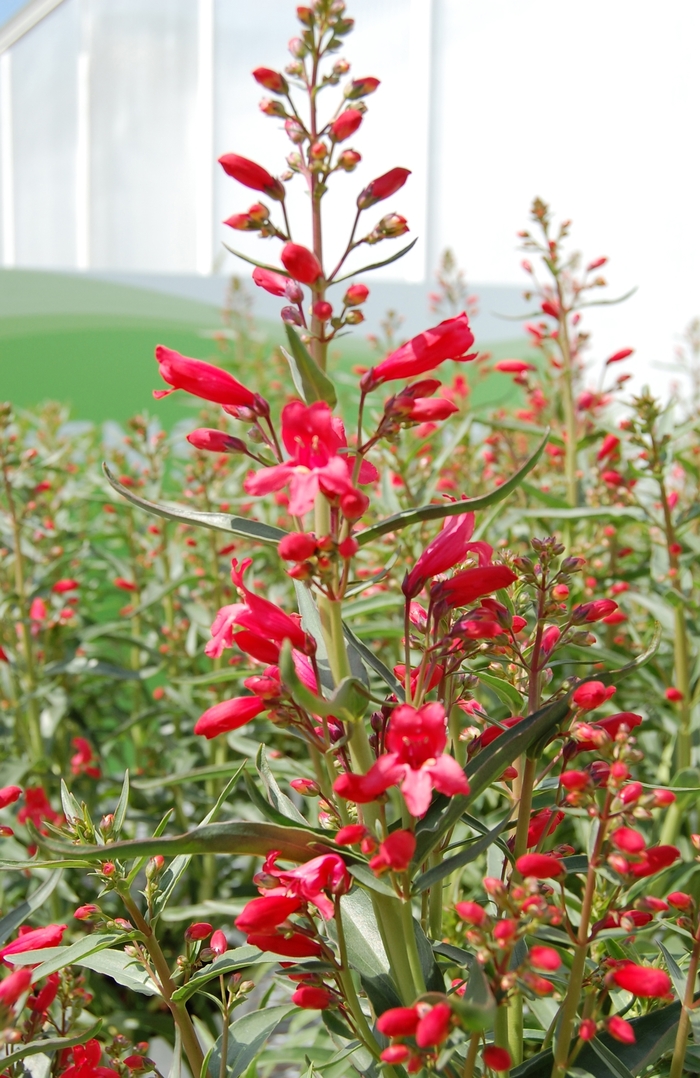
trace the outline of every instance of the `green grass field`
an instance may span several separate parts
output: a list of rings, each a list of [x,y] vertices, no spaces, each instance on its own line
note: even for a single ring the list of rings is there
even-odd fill
[[[84,277],[23,270],[0,270],[0,399],[8,400],[17,408],[30,408],[50,399],[70,404],[72,418],[102,423],[107,420],[122,421],[144,409],[157,414],[165,428],[188,416],[197,405],[182,393],[155,403],[151,391],[162,386],[153,356],[159,342],[195,358],[210,359],[217,353],[209,335],[223,324],[219,309],[187,299]],[[513,398],[512,379],[495,374],[474,388],[472,407],[496,406]],[[370,363],[370,355],[361,337],[340,344],[336,354],[346,371],[355,363]],[[525,354],[527,341],[499,342],[490,349],[498,356]],[[281,327],[263,323],[260,328],[273,346],[282,340]]]

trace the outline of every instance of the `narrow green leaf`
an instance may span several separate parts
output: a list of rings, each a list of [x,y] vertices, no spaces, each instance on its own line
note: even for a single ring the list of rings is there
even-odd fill
[[[513,714],[520,714],[523,704],[523,698],[516,688],[502,678],[497,677],[493,674],[480,670],[475,672],[480,682],[490,688],[499,698],[504,703],[509,707],[515,709]]]
[[[103,1018],[91,1026],[70,1037],[50,1037],[30,1042],[2,1057],[3,1068],[9,1072],[9,1068],[22,1059],[32,1055],[41,1054],[47,1054],[83,1044],[97,1036],[103,1024]]]
[[[59,868],[50,875],[37,889],[15,908],[7,913],[0,921],[0,944],[5,942],[16,929],[23,924],[34,911],[44,905],[56,887],[61,876],[61,869]],[[28,861],[17,863],[17,869],[22,870],[25,865],[34,868],[38,866],[44,867],[41,862]],[[5,869],[12,869],[16,866],[11,862],[3,862],[0,866]]]
[[[245,945],[226,952],[214,961],[199,971],[185,984],[177,988],[173,994],[173,999],[178,1002],[186,1001],[211,980],[239,969],[262,962],[270,965],[271,955],[260,952],[256,947]]]
[[[130,787],[129,784],[129,772],[127,768],[125,772],[122,788],[118,802],[114,812],[113,831],[114,835],[118,837],[120,834],[124,824],[128,807]]]
[[[64,780],[61,779],[60,793],[63,812],[67,819],[80,820],[84,820],[83,811],[75,798],[70,792]]]
[[[217,1075],[223,1074],[227,1078],[239,1078],[256,1057],[279,1024],[296,1009],[285,1005],[252,1012],[232,1023],[228,1030],[228,1048],[223,1069],[221,1057],[222,1037],[218,1039],[211,1056],[210,1073]]]
[[[480,1032],[492,1028],[496,1007],[496,1003],[485,975],[478,963],[470,956],[468,981],[465,993],[462,997],[455,995],[451,996],[451,1001],[463,1025],[471,1032]]]
[[[337,405],[337,396],[335,388],[332,382],[314,360],[292,327],[286,323],[285,328],[291,351],[291,355],[283,347],[282,351],[288,363],[296,389],[306,404],[310,405],[317,401],[323,401],[333,408]]]
[[[686,978],[675,959],[661,942],[657,943],[663,956],[678,996],[681,1001],[685,998]]]
[[[364,887],[368,889],[392,898],[396,897],[394,889],[385,879],[375,876],[368,866],[361,863],[348,866],[349,873]]]
[[[113,489],[133,504],[154,515],[179,522],[187,523],[225,532],[244,538],[276,546],[286,533],[280,529],[264,523],[224,513],[201,512],[177,506],[161,505],[142,498],[135,494],[119,483],[110,471],[107,465],[103,463],[103,470]]]
[[[292,801],[280,788],[271,770],[264,745],[260,745],[256,759],[256,768],[267,793],[269,802],[282,816],[305,827],[309,824]]]
[[[188,782],[199,782],[214,778],[226,778],[238,772],[241,767],[241,762],[235,760],[228,763],[215,765],[205,766],[168,776],[163,776],[148,780],[133,780],[131,784],[133,788],[143,791],[158,790],[169,787],[181,785]]]
[[[508,815],[493,829],[478,839],[470,842],[465,849],[441,862],[416,878],[413,887],[414,894],[420,894],[437,882],[457,869],[463,867],[477,858],[492,845],[511,820],[510,810]]]
[[[618,1053],[612,1051],[597,1037],[590,1042],[591,1047],[616,1078],[634,1078],[629,1069],[619,1057]]]
[[[334,280],[332,283],[337,284],[356,276],[384,266],[390,264],[399,259],[410,251],[418,241],[419,237],[416,237],[411,243],[393,255],[382,261],[367,265],[361,268]]]
[[[225,243],[222,245],[231,253],[238,258],[250,264],[270,271],[285,277],[290,277],[290,274],[283,268],[258,261],[232,248]]]
[[[112,933],[108,934],[94,933],[86,937],[81,938],[70,946],[51,948],[52,954],[48,957],[33,971],[32,980],[34,985],[41,979],[71,964],[78,964],[81,960],[98,951],[111,947],[114,943],[129,938],[123,933]],[[35,963],[41,957],[47,954],[48,949],[42,951],[24,952],[23,956],[33,954]]]
[[[544,451],[549,435],[548,430],[536,450],[520,469],[497,489],[489,493],[472,499],[435,505],[427,505],[414,509],[405,510],[382,520],[377,524],[356,533],[355,537],[361,546],[387,533],[397,531],[417,523],[430,520],[440,520],[445,517],[459,515],[486,507],[500,501],[517,488],[521,481],[537,464]]]
[[[399,701],[405,701],[405,690],[393,673],[356,635],[347,623],[343,622],[343,631],[351,651],[355,650],[363,662],[377,674],[397,697]]]

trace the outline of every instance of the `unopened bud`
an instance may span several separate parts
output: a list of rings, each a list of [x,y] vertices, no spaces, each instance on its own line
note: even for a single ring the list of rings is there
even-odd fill
[[[303,324],[301,315],[296,307],[286,306],[282,308],[280,313],[282,320],[285,324],[296,326],[302,326]]]

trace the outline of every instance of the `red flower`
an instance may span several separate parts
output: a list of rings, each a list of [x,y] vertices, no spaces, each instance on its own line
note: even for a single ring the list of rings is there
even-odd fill
[[[389,870],[397,872],[403,872],[407,870],[410,864],[416,848],[416,839],[414,833],[405,829],[391,832],[386,839],[380,843],[379,851],[369,862],[370,869],[378,876]]]
[[[670,687],[665,690],[665,696],[668,701],[673,702],[679,702],[683,700],[684,696],[681,691],[674,687]]]
[[[667,901],[670,906],[677,909],[684,910],[690,909],[694,902],[693,897],[689,894],[683,892],[677,891],[670,893],[667,897]]]
[[[551,836],[564,818],[565,814],[563,811],[556,811],[552,808],[544,808],[533,814],[531,818],[526,841],[528,849],[537,846],[544,835]]]
[[[44,1015],[55,999],[60,985],[60,977],[58,973],[48,975],[45,986],[27,999],[27,1006],[32,1012]]]
[[[615,847],[625,853],[632,854],[639,854],[644,850],[646,843],[644,837],[634,829],[623,826],[613,831],[610,837]]]
[[[529,958],[530,962],[535,968],[550,971],[556,971],[560,966],[562,961],[560,955],[554,948],[545,946],[536,945],[531,948],[529,952]]]
[[[535,365],[522,360],[514,359],[505,359],[495,363],[494,370],[504,373],[508,373],[521,374],[527,371],[534,371],[537,369]]]
[[[629,874],[637,878],[646,878],[672,865],[680,856],[680,851],[673,845],[661,845],[649,848],[643,853],[641,861],[629,866]]]
[[[261,933],[269,934],[273,932],[295,912],[302,906],[302,900],[298,897],[289,897],[282,895],[271,895],[254,899],[247,904],[234,923],[239,930],[246,933]]]
[[[615,453],[620,445],[620,439],[612,433],[606,435],[597,454],[597,460],[601,461]]]
[[[565,868],[560,860],[551,854],[529,853],[518,858],[516,862],[516,870],[524,877],[533,877],[539,879],[553,878],[565,873]]]
[[[78,580],[66,578],[68,579],[62,579],[55,582],[52,587],[52,592],[60,594],[78,589],[80,587]]]
[[[368,834],[367,829],[362,824],[351,824],[340,828],[336,835],[334,841],[338,846],[354,845],[362,841]]]
[[[387,1009],[377,1019],[377,1029],[387,1037],[394,1037],[411,1036],[415,1033],[419,1020],[419,1015],[416,1007],[400,1007]]]
[[[173,388],[165,390],[156,390],[153,394],[158,400],[179,389],[205,400],[225,406],[237,406],[250,407],[255,405],[256,399],[253,393],[234,379],[227,371],[206,362],[186,357],[177,352],[162,345],[157,345],[155,354],[163,379]]]
[[[630,962],[611,973],[611,979],[616,986],[642,998],[663,998],[669,994],[671,987],[671,981],[669,975],[661,969],[640,966]]]
[[[17,801],[23,792],[19,786],[8,786],[0,788],[0,809],[2,809]]]
[[[642,717],[638,714],[627,712],[622,712],[598,720],[590,725],[593,730],[599,729],[604,730],[611,740],[614,740],[620,728],[624,726],[631,730],[642,723]],[[594,751],[598,746],[591,740],[577,741],[577,752]]]
[[[221,454],[237,452],[247,453],[246,445],[242,440],[217,429],[205,428],[198,428],[186,435],[186,440],[197,449]]]
[[[294,932],[290,935],[284,935],[253,933],[247,937],[247,943],[262,951],[269,952],[288,958],[318,957],[322,953],[322,949],[319,943],[298,932]]]
[[[435,603],[444,603],[451,609],[470,605],[478,598],[511,585],[517,578],[516,574],[504,565],[486,565],[464,570],[455,574],[451,579],[440,582],[432,588],[432,598]]]
[[[375,77],[368,76],[353,80],[350,85],[345,88],[344,95],[347,99],[354,100],[364,97],[376,91],[381,81]]]
[[[228,949],[228,942],[223,930],[216,930],[213,934],[209,943],[210,949],[218,956],[225,954]]]
[[[440,1045],[448,1038],[451,1026],[452,1012],[448,1003],[438,1003],[419,1019],[415,1034],[416,1043],[419,1047],[426,1048]]]
[[[364,210],[394,194],[404,186],[411,171],[404,168],[397,167],[370,182],[359,195],[357,201],[358,208]]]
[[[469,550],[475,545],[469,542],[474,531],[475,519],[474,513],[466,513],[446,518],[441,530],[419,557],[412,570],[405,576],[402,586],[403,595],[408,599],[412,599],[421,591],[428,579],[446,571],[464,560]],[[481,548],[487,544],[479,544]]]
[[[282,201],[285,196],[285,190],[281,182],[273,177],[263,167],[252,161],[236,154],[226,154],[219,158],[219,162],[227,174],[245,186],[254,190],[265,192],[269,197]]]
[[[494,1071],[499,1072],[504,1072],[509,1070],[512,1066],[512,1059],[508,1050],[504,1048],[493,1045],[488,1045],[483,1052],[483,1059],[485,1066]]]
[[[194,733],[210,739],[239,728],[267,709],[267,704],[256,695],[233,698],[212,706],[205,711],[197,721],[194,728]]]
[[[279,273],[265,269],[261,267],[257,267],[253,270],[252,277],[255,284],[271,294],[278,296],[286,296],[286,290],[289,282],[289,278]]]
[[[18,810],[17,819],[21,825],[29,818],[38,829],[44,821],[59,825],[63,819],[60,814],[54,811],[49,802],[45,791],[42,786],[24,788],[24,805]]]
[[[340,142],[352,136],[362,123],[363,113],[356,109],[348,108],[342,112],[330,125],[330,135],[334,142]]]
[[[449,319],[413,338],[365,374],[361,381],[361,389],[365,394],[387,381],[412,378],[437,367],[447,360],[463,362],[475,358],[465,354],[475,341],[465,312],[454,318]]]
[[[330,1006],[333,1000],[332,993],[326,988],[307,985],[300,985],[293,994],[291,998],[292,1002],[297,1006],[305,1009],[322,1010]]]
[[[72,739],[72,745],[77,751],[71,758],[71,771],[73,775],[78,775],[85,774],[92,778],[99,778],[101,774],[100,768],[94,762],[96,758],[92,748],[87,740],[81,737],[76,737]]]
[[[560,785],[568,791],[578,792],[586,789],[591,784],[591,776],[587,771],[575,770],[568,770],[560,775]]]
[[[0,982],[0,1005],[6,1008],[13,1006],[17,1001],[30,987],[32,978],[32,970],[28,967],[22,967],[11,973]]]
[[[314,253],[301,245],[293,243],[286,243],[281,252],[281,260],[285,268],[295,280],[308,285],[315,283],[323,274],[322,268]]]
[[[630,1023],[616,1015],[614,1015],[607,1020],[607,1029],[611,1036],[622,1043],[629,1044],[634,1044],[636,1041],[634,1030]]]
[[[288,89],[287,81],[282,74],[272,69],[264,67],[257,67],[252,73],[255,80],[261,85],[272,92],[280,94],[286,94]]]
[[[52,924],[45,927],[36,929],[30,929],[26,927],[24,932],[21,928],[18,938],[5,945],[0,951],[0,961],[6,962],[7,958],[13,955],[30,951],[39,950],[60,945],[66,925]]]
[[[617,689],[613,686],[606,687],[601,681],[591,681],[582,684],[573,692],[573,702],[582,710],[592,710],[597,708],[614,694]]]
[[[119,1078],[119,1072],[107,1067],[99,1065],[102,1053],[102,1049],[98,1041],[94,1039],[83,1045],[78,1045],[72,1049],[73,1064],[65,1069],[62,1073],[62,1078],[101,1078]]]
[[[114,586],[122,590],[132,592],[137,590],[137,584],[122,577],[116,577],[113,581]]]
[[[362,804],[371,801],[392,786],[399,783],[408,808],[413,816],[422,817],[429,807],[433,788],[449,796],[469,794],[469,787],[464,772],[455,759],[444,752],[447,742],[444,707],[438,703],[430,703],[417,710],[410,705],[402,705],[393,712],[387,729],[386,742],[388,753],[378,759],[365,776],[347,773],[340,776],[334,784],[335,791],[344,797]]]
[[[302,516],[313,508],[316,496],[320,491],[331,501],[338,501],[341,512],[349,516],[366,504],[366,497],[352,485],[353,458],[339,452],[348,446],[342,419],[333,416],[328,405],[320,401],[308,406],[299,401],[293,401],[282,409],[282,439],[291,459],[285,463],[264,468],[246,478],[244,488],[247,493],[261,495],[290,486],[289,513]],[[359,471],[359,484],[375,482],[378,477],[377,469],[364,460]]]
[[[634,350],[635,349],[627,348],[614,353],[606,362],[606,366],[624,360],[633,354]]]

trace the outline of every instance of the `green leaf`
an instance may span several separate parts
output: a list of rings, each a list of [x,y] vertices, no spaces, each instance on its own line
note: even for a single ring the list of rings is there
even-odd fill
[[[118,802],[114,812],[113,825],[113,834],[118,837],[123,827],[128,806],[130,789],[129,782],[129,772],[127,768],[125,772],[122,788]]]
[[[418,919],[413,916],[413,924],[418,954],[425,984],[428,992],[435,992],[444,993],[445,985],[444,978],[438,964],[431,944],[424,932]]]
[[[663,944],[659,942],[658,945],[663,956],[678,996],[681,1001],[685,998],[686,978],[675,959]]]
[[[33,955],[35,963],[39,957],[49,956],[33,971],[32,983],[36,983],[41,979],[71,964],[79,964],[81,960],[98,951],[110,947],[115,943],[126,938],[125,932],[107,934],[95,933],[80,939],[71,945],[24,953],[22,964],[26,964],[24,955]]]
[[[17,927],[22,925],[34,911],[44,905],[56,887],[61,876],[61,869],[57,869],[30,895],[14,909],[7,913],[0,921],[0,944],[4,944]],[[3,862],[2,868],[14,867],[13,862]],[[36,862],[26,862],[32,868],[36,867]],[[18,862],[18,868],[22,867]]]
[[[342,896],[341,903],[341,912],[350,967],[364,977],[373,977],[389,973],[389,964],[374,911],[372,901],[368,893],[355,887],[350,893]]]
[[[552,733],[568,716],[570,709],[567,700],[560,700],[545,706],[504,732],[470,761],[465,770],[471,787],[469,795],[449,798],[442,796],[436,798],[425,816],[419,823],[417,829],[418,844],[414,860],[421,864],[439,843],[443,835],[455,825],[464,811],[516,759],[541,738]]]
[[[228,1028],[228,1046],[223,1074],[228,1078],[239,1078],[261,1050],[278,1025],[297,1009],[285,1005],[252,1012],[233,1022]],[[210,1074],[218,1075],[222,1074],[221,1061],[221,1051],[222,1039],[220,1036],[211,1055]]]
[[[616,1078],[633,1078],[632,1074],[628,1068],[620,1058],[616,1052],[611,1051],[600,1039],[596,1037],[590,1043],[591,1047],[615,1077]]]
[[[421,893],[446,876],[474,860],[489,848],[495,841],[511,820],[510,810],[508,815],[492,830],[485,834],[480,838],[469,843],[467,847],[459,853],[442,861],[415,879],[413,890],[416,895]]]
[[[185,984],[177,988],[173,994],[173,1000],[180,1002],[186,1001],[211,980],[234,971],[255,964],[261,963],[271,964],[271,955],[260,952],[256,947],[245,945],[227,952],[199,971]]]
[[[270,271],[285,277],[290,277],[290,274],[285,269],[255,260],[249,256],[235,250],[224,243],[223,246],[231,253],[238,258],[250,264]]]
[[[353,877],[364,887],[368,889],[392,898],[396,898],[396,894],[393,888],[386,879],[375,876],[368,866],[362,863],[348,865],[348,870]]]
[[[493,691],[499,698],[504,703],[511,708],[515,708],[514,714],[519,714],[522,708],[523,702],[523,698],[516,688],[503,679],[485,671],[474,671],[479,680]]]
[[[356,276],[384,266],[390,264],[399,259],[409,252],[419,240],[417,236],[412,242],[395,254],[382,261],[367,265],[361,268],[336,279],[329,283],[337,284]]]
[[[30,1042],[2,1057],[3,1069],[9,1072],[9,1068],[22,1059],[35,1054],[47,1054],[80,1045],[97,1036],[101,1029],[104,1019],[100,1019],[94,1025],[70,1037],[50,1037]]]
[[[268,823],[242,821],[205,824],[183,835],[168,837],[155,837],[121,841],[110,844],[110,856],[126,859],[161,854],[166,857],[184,854],[215,854],[264,856],[272,849],[279,849],[281,858],[301,863],[327,851],[331,839],[324,843],[318,840],[308,831],[293,827],[284,827]],[[60,856],[67,856],[89,862],[104,859],[104,846],[81,846],[61,842],[47,836],[39,835],[42,847]]]
[[[387,533],[397,531],[417,523],[430,520],[440,520],[445,517],[459,515],[486,507],[500,501],[518,487],[522,479],[535,467],[543,453],[549,434],[548,430],[536,450],[520,469],[497,489],[487,494],[472,499],[435,505],[427,505],[414,509],[405,510],[386,518],[378,523],[357,533],[355,537],[361,546]]]
[[[333,409],[337,403],[337,396],[335,388],[332,382],[314,360],[296,333],[292,326],[286,323],[285,328],[291,351],[291,355],[285,348],[281,349],[289,365],[293,381],[298,393],[306,404],[310,405],[318,401],[326,402]]]
[[[355,650],[363,662],[377,674],[397,697],[399,701],[405,701],[405,690],[393,673],[356,635],[347,623],[343,622],[343,631],[349,646],[350,654]]]
[[[158,790],[168,787],[176,786],[188,782],[198,782],[213,778],[226,778],[238,772],[241,767],[240,761],[235,760],[228,763],[205,766],[167,776],[163,776],[147,780],[138,779],[131,782],[133,788],[143,791]]]
[[[70,792],[64,780],[61,778],[60,792],[61,798],[61,802],[64,814],[69,821],[70,819],[83,821],[84,818],[83,811],[75,798]]]
[[[107,465],[103,463],[103,470],[112,487],[127,500],[149,513],[163,518],[218,530],[244,538],[276,546],[286,533],[282,529],[257,521],[224,513],[203,512],[176,506],[162,505],[143,499],[129,490],[117,481],[110,471]]]
[[[282,816],[306,827],[308,823],[292,801],[280,788],[270,768],[264,745],[260,745],[256,759],[256,768],[267,793],[269,802]]]
[[[87,956],[80,960],[77,964],[109,978],[126,988],[141,995],[154,996],[160,995],[156,986],[147,972],[140,965],[137,960],[120,950],[112,949],[105,949]]]
[[[455,994],[451,997],[451,1002],[463,1025],[471,1032],[480,1032],[492,1028],[496,1007],[496,1003],[487,980],[483,971],[474,957],[470,955],[468,983],[464,994],[461,998]]]

